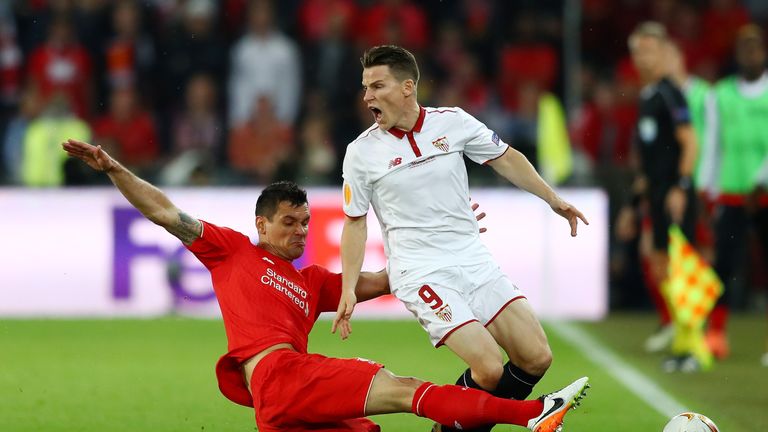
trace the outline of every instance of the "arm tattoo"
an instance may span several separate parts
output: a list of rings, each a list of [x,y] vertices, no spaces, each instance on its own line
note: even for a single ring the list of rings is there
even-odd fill
[[[178,216],[180,218],[173,225],[168,227],[169,232],[181,240],[184,244],[189,245],[202,234],[202,225],[200,221],[179,210]]]

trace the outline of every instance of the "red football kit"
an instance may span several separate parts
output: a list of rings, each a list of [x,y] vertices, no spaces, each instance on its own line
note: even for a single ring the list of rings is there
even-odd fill
[[[331,273],[323,267],[313,265],[298,271],[288,262],[251,243],[248,237],[233,230],[203,222],[202,236],[187,247],[210,271],[228,339],[228,351],[217,363],[216,371],[220,389],[225,396],[236,403],[254,407],[259,432],[301,432],[309,430],[320,432],[380,432],[379,426],[365,418],[365,404],[375,376],[383,365],[363,359],[338,359],[307,353],[307,341],[310,330],[321,312],[336,310],[341,294],[341,275]],[[544,404],[540,400],[522,401],[496,398],[485,392],[465,387],[435,385],[426,381],[414,393],[411,410],[414,414],[463,429],[494,423],[525,425],[542,411]],[[271,352],[258,362],[249,383],[253,396],[248,392],[241,367],[243,362],[267,348],[280,343],[290,343],[296,351],[284,349]]]
[[[209,270],[222,314],[228,341],[228,351],[218,362],[216,371],[220,389],[225,396],[236,403],[255,408],[259,431],[282,430],[307,430],[303,425],[312,424],[312,430],[378,431],[378,426],[363,417],[367,395],[375,375],[383,366],[373,362],[355,359],[335,359],[307,353],[308,334],[322,311],[336,311],[341,293],[341,276],[315,265],[298,270],[290,263],[251,243],[248,237],[234,230],[203,222],[202,235],[187,247]],[[248,392],[241,368],[242,363],[267,348],[280,343],[290,343],[296,351],[279,350],[269,354],[256,365],[250,385],[254,396]]]

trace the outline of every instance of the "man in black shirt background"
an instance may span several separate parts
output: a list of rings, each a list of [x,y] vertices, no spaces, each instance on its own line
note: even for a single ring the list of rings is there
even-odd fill
[[[651,274],[655,286],[650,289],[659,290],[668,274],[668,229],[671,224],[678,224],[689,240],[693,241],[695,225],[695,196],[691,180],[696,160],[697,148],[695,134],[690,122],[690,116],[684,95],[667,75],[669,68],[667,62],[669,43],[666,30],[660,23],[646,22],[640,24],[629,37],[629,50],[643,85],[640,95],[637,125],[635,131],[635,149],[639,159],[640,174],[636,182],[636,191],[644,197],[652,229],[652,251],[649,257]],[[663,323],[660,332],[647,340],[646,347],[649,351],[660,351],[671,344],[673,333],[667,310],[659,310]],[[656,307],[663,308],[667,306],[660,300]]]

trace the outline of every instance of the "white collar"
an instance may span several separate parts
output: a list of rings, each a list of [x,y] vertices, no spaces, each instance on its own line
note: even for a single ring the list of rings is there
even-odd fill
[[[764,72],[757,80],[751,81],[747,81],[740,76],[737,80],[737,86],[740,93],[747,98],[755,98],[761,96],[768,88],[768,72]]]

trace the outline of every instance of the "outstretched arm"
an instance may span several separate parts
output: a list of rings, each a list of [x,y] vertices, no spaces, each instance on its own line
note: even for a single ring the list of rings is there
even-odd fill
[[[351,332],[350,319],[357,301],[355,290],[359,279],[365,252],[365,245],[367,238],[367,224],[366,215],[358,217],[346,217],[342,233],[341,242],[342,276],[342,288],[341,299],[332,326],[332,332],[335,333],[336,329],[340,327],[342,339],[346,339]]]
[[[202,234],[202,226],[201,222],[178,209],[167,197],[164,193],[154,186],[135,175],[106,153],[101,147],[70,139],[61,145],[69,156],[77,158],[83,161],[93,169],[106,173],[112,182],[132,205],[144,215],[149,220],[165,229],[188,246]]]
[[[502,156],[487,163],[498,173],[520,188],[534,194],[547,202],[556,213],[568,220],[571,230],[571,235],[576,237],[579,218],[588,225],[588,221],[578,209],[560,198],[557,194],[540,176],[528,160],[518,151],[510,147]]]
[[[374,272],[361,272],[355,288],[355,295],[358,302],[362,302],[380,297],[380,296],[390,294],[388,275],[385,269],[380,270],[382,271]]]

